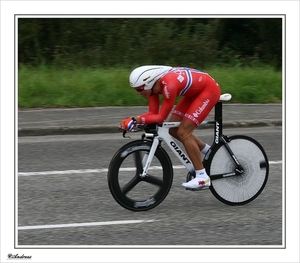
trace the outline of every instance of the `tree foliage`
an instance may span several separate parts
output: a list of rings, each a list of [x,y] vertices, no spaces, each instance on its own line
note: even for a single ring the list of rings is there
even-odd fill
[[[18,59],[19,65],[24,64],[36,66],[43,64],[65,67],[110,67],[121,66],[130,67],[143,64],[156,64],[183,65],[202,68],[214,65],[243,66],[255,65],[256,62],[272,65],[277,69],[281,69],[282,63],[282,18],[276,18],[18,18]]]

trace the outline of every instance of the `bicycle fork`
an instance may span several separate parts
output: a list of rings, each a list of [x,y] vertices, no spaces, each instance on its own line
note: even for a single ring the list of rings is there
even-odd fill
[[[139,175],[141,176],[139,177],[145,178],[147,174],[155,153],[159,144],[159,139],[156,137],[154,137],[153,140],[150,150],[149,154],[145,154],[142,161],[143,171],[143,173]]]

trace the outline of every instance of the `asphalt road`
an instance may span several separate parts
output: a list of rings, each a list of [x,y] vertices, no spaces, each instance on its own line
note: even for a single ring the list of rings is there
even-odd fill
[[[107,168],[115,151],[129,140],[118,134],[77,135],[18,137],[18,146],[17,204],[18,210],[17,247],[71,247],[75,246],[94,247],[132,246],[167,247],[171,246],[182,247],[252,246],[257,247],[273,246],[278,248],[284,246],[283,226],[283,205],[282,200],[284,175],[282,169],[282,126],[264,127],[232,129],[223,130],[227,134],[244,134],[254,137],[263,145],[270,161],[270,170],[269,179],[263,192],[256,200],[244,206],[236,207],[227,206],[216,199],[209,190],[198,192],[185,191],[180,184],[185,180],[186,170],[175,169],[172,188],[166,199],[154,209],[146,212],[131,212],[118,205],[110,194],[107,183]],[[210,128],[196,132],[203,140],[210,142],[212,137]],[[134,134],[132,139],[139,138],[140,134]],[[177,161],[171,156],[175,166]]]

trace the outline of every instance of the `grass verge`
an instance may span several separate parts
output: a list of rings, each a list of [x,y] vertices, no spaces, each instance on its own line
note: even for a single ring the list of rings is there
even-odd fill
[[[32,68],[25,66],[20,66],[18,73],[18,104],[19,108],[31,108],[72,107],[116,106],[134,106],[147,105],[147,101],[143,98],[136,95],[135,91],[130,88],[128,80],[129,75],[132,69],[118,68],[103,69],[89,68],[84,68],[73,70],[42,66],[36,68]],[[237,68],[216,67],[205,70],[220,84],[223,93],[231,93],[233,97],[230,103],[281,103],[282,99],[282,74],[268,67],[252,68]]]

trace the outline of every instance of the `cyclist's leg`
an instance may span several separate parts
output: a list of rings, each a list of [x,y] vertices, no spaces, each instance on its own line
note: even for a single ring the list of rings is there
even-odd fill
[[[175,108],[171,116],[170,121],[171,122],[181,122],[186,112],[193,101],[194,99],[183,97],[178,103]],[[197,144],[200,151],[202,151],[206,146],[207,148],[207,144],[199,139],[199,138],[192,134],[193,139],[194,139]],[[169,131],[170,134],[177,139],[180,140],[177,133],[178,133],[178,127],[174,128],[171,128]]]
[[[199,144],[198,146],[196,139],[195,141],[195,136],[192,134],[196,127],[193,123],[188,120],[184,118],[181,122],[180,126],[179,126],[177,131],[177,135],[179,139],[183,144],[194,166],[195,170],[200,170],[204,168],[201,159],[199,152]]]
[[[179,127],[177,134],[184,146],[192,162],[195,169],[195,178],[187,182],[182,184],[182,186],[188,189],[200,189],[211,186],[210,179],[205,170],[201,159],[201,155],[199,153],[199,148],[192,134],[197,126],[189,120],[185,118],[183,118]]]
[[[187,152],[193,163],[196,173],[196,177],[190,181],[182,184],[184,187],[192,189],[200,189],[206,186],[210,186],[210,180],[205,170],[200,156],[196,152],[195,140],[193,139],[191,135],[195,128],[204,120],[215,105],[219,99],[220,93],[220,89],[216,89],[215,86],[208,86],[205,90],[200,93],[189,106],[182,120],[177,133],[180,139],[184,145]]]
[[[185,119],[190,122],[196,127],[202,123],[216,104],[218,102],[220,95],[220,88],[215,88],[215,85],[210,85],[201,92],[189,105],[183,117],[181,118]]]
[[[182,186],[188,189],[201,189],[204,187],[210,187],[210,179],[206,173],[199,153],[199,149],[201,150],[207,145],[193,135],[193,131],[197,128],[197,124],[190,119],[185,116],[185,112],[187,112],[195,99],[193,98],[187,98],[185,97],[179,102],[174,110],[173,114],[170,121],[177,121],[181,122],[178,128],[170,130],[170,134],[182,142],[192,162],[195,169],[196,178],[192,180],[187,183],[183,183]]]

